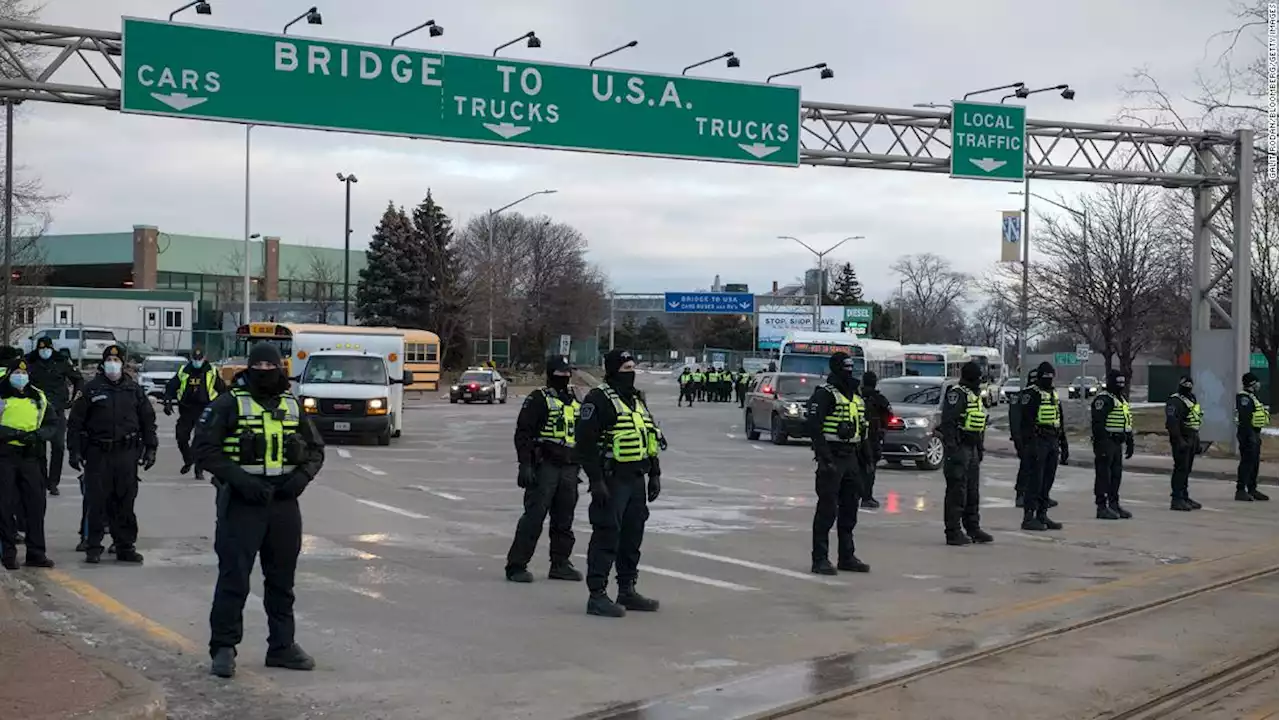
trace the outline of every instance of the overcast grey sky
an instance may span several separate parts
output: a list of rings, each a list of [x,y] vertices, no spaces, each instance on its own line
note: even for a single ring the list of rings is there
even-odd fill
[[[768,168],[485,146],[263,127],[252,131],[252,231],[313,245],[340,246],[343,216],[341,172],[354,173],[353,239],[363,245],[388,201],[412,206],[430,189],[457,222],[543,187],[560,190],[521,207],[579,227],[590,241],[590,258],[605,270],[620,293],[705,288],[715,274],[766,291],[771,281],[790,282],[814,262],[806,250],[774,236],[791,234],[819,247],[856,233],[868,239],[844,245],[833,257],[854,262],[871,297],[884,298],[898,283],[887,267],[901,254],[932,251],[949,258],[959,269],[982,274],[997,261],[1001,210],[1020,207],[1009,186],[914,173],[828,168]],[[585,64],[591,56],[636,38],[639,45],[601,63],[625,69],[677,73],[685,65],[732,48],[743,62],[735,71],[718,64],[702,67],[705,77],[762,80],[768,73],[825,60],[836,71],[833,80],[798,74],[804,99],[892,107],[927,101],[945,102],[969,90],[1021,80],[1034,87],[1069,82],[1079,93],[1071,103],[1050,92],[1030,99],[1029,117],[1109,123],[1124,101],[1120,89],[1135,66],[1147,66],[1171,90],[1188,89],[1211,31],[1231,26],[1229,0],[813,0],[791,4],[754,0],[526,0],[314,0],[324,15],[323,26],[295,25],[295,34],[382,44],[401,31],[432,17],[447,29],[442,38],[413,35],[400,44],[479,54],[532,28],[544,40],[541,50],[515,45],[503,54],[525,59]],[[81,107],[29,103],[21,112],[15,153],[18,163],[41,177],[47,190],[67,195],[54,211],[53,232],[125,231],[135,224],[154,224],[171,233],[242,237],[244,130],[237,125],[135,116]],[[47,0],[42,22],[118,31],[122,15],[164,18],[179,0]],[[213,0],[213,16],[182,15],[186,22],[275,32],[313,0]],[[1040,194],[1075,193],[1084,185],[1040,182]]]

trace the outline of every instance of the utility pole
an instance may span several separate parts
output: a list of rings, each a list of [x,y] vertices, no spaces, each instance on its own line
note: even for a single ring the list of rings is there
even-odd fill
[[[4,239],[4,276],[3,321],[2,325],[3,343],[7,345],[11,341],[15,311],[14,305],[12,301],[13,289],[12,275],[13,271],[13,250],[12,246],[13,232],[13,188],[14,106],[12,101],[5,101],[6,126],[5,131],[5,185],[4,210],[5,216]]]

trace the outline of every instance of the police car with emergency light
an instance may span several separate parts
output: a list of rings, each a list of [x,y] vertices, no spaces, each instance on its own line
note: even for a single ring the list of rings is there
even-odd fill
[[[455,404],[461,401],[466,403],[481,402],[506,404],[508,397],[508,383],[495,368],[471,367],[466,370],[450,388],[450,402]]]

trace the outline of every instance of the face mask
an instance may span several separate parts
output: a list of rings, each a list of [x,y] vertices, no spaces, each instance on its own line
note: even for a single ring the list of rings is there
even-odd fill
[[[204,365],[204,361],[201,359],[191,360],[191,364],[194,369],[201,369]]]
[[[1181,393],[1187,394],[1191,394],[1194,388],[1193,384],[1186,383],[1178,385]]]
[[[279,369],[251,369],[247,372],[248,383],[251,391],[258,394],[278,394],[282,391],[280,387],[283,375]]]
[[[620,389],[629,390],[634,388],[635,378],[635,371],[620,371],[611,378],[611,384]]]
[[[42,359],[47,360],[51,358],[53,353],[51,348],[40,348],[38,351],[38,356]]]
[[[1054,376],[1050,375],[1046,376],[1042,375],[1036,381],[1038,386],[1043,389],[1051,389],[1053,386]]]
[[[123,364],[118,361],[107,361],[103,363],[103,370],[107,377],[111,379],[117,379],[121,376],[123,369]]]
[[[15,389],[20,390],[24,389],[28,385],[29,379],[28,375],[24,373],[11,373],[9,376],[9,382]]]
[[[567,376],[557,375],[552,375],[549,379],[549,387],[558,391],[562,391],[567,389],[571,378]]]

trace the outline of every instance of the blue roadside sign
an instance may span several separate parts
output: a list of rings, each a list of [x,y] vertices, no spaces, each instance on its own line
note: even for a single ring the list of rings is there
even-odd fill
[[[700,292],[665,292],[664,311],[671,313],[745,314],[754,312],[754,296],[750,293]]]

